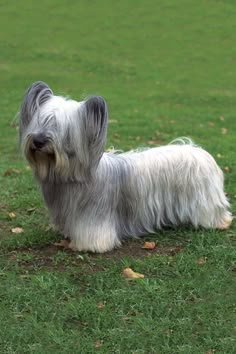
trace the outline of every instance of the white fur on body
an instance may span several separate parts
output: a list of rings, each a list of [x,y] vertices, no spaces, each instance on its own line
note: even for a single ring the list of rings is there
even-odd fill
[[[59,184],[42,184],[42,191],[47,205],[51,213],[52,219],[62,232],[70,237],[72,241],[72,247],[81,250],[88,250],[96,252],[104,252],[119,246],[123,236],[138,236],[150,233],[169,225],[193,224],[195,227],[202,226],[206,228],[218,228],[226,219],[231,217],[227,209],[229,205],[223,191],[223,174],[211,156],[203,150],[190,145],[169,145],[140,152],[131,152],[118,155],[105,152],[99,164],[96,173],[90,184],[86,185],[74,183]],[[48,199],[49,195],[53,195],[53,200]],[[55,206],[60,204],[61,208]]]
[[[92,99],[80,103],[60,97],[53,96],[49,88],[42,83],[36,83],[26,93],[20,114],[20,136],[25,153],[33,168],[51,217],[58,230],[71,239],[71,247],[79,250],[97,252],[106,252],[120,245],[123,238],[130,236],[139,236],[149,233],[153,233],[165,226],[187,224],[209,228],[225,228],[230,224],[232,217],[228,210],[229,205],[223,190],[223,174],[212,157],[207,152],[191,143],[186,144],[177,142],[163,147],[118,154],[103,152],[106,136],[106,109],[100,99]],[[40,149],[32,149],[32,137],[40,132],[48,135],[48,143]],[[36,102],[33,107],[34,97]]]

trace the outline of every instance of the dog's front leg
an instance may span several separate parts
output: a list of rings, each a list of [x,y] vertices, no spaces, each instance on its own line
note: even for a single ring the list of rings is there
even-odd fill
[[[121,242],[118,236],[115,228],[115,224],[111,218],[102,219],[91,218],[90,220],[84,217],[84,221],[80,219],[76,224],[74,229],[70,233],[70,237],[71,241],[69,247],[74,250],[83,251],[88,251],[98,253],[103,253],[109,251],[118,246],[120,246]]]

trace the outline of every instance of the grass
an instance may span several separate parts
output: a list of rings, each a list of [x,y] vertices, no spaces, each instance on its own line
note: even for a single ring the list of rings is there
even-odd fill
[[[235,353],[235,222],[229,230],[224,232],[187,229],[166,230],[144,239],[157,241],[157,248],[151,252],[141,249],[144,240],[126,242],[119,250],[103,255],[72,253],[52,245],[60,237],[48,228],[48,218],[33,178],[18,150],[17,131],[14,118],[25,90],[35,80],[47,81],[55,92],[69,95],[76,99],[95,93],[104,96],[108,103],[111,122],[109,126],[107,146],[125,150],[139,146],[164,144],[179,136],[189,136],[212,154],[225,172],[225,184],[234,214],[236,205],[236,171],[235,156],[236,68],[236,6],[233,1],[201,0],[197,2],[184,0],[146,1],[70,1],[11,2],[3,0],[0,5],[0,64],[1,74],[0,97],[1,116],[0,129],[0,352],[5,354],[20,353],[161,353],[209,353]],[[143,279],[127,282],[121,272],[127,266],[145,275]],[[11,231],[15,227],[23,227],[24,233],[14,235]],[[8,216],[13,211],[16,218]]]

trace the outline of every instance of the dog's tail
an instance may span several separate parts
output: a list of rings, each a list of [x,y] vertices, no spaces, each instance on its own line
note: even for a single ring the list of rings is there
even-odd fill
[[[192,141],[193,140],[187,137],[182,137],[175,139],[170,142],[169,145],[187,145],[198,146]]]

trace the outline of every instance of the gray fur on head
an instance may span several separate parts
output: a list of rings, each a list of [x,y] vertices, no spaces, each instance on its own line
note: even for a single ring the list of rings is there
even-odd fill
[[[233,218],[228,210],[229,205],[223,190],[223,174],[213,158],[204,150],[196,146],[189,140],[180,139],[167,146],[119,154],[115,152],[104,152],[107,127],[107,107],[103,98],[95,96],[79,102],[59,96],[54,96],[47,84],[39,82],[31,86],[24,97],[20,113],[20,140],[25,155],[32,167],[42,192],[52,220],[58,230],[71,239],[70,246],[78,250],[105,252],[119,245],[124,237],[137,236],[155,232],[164,226],[187,224],[209,228],[227,228]]]

